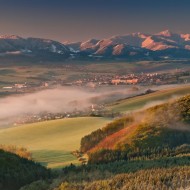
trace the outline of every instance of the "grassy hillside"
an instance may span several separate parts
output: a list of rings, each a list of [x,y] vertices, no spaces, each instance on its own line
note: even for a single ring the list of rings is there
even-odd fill
[[[81,150],[87,152],[89,156],[89,162],[94,163],[107,162],[124,159],[125,160],[148,159],[155,159],[163,157],[177,156],[183,154],[189,154],[190,152],[190,95],[189,95],[170,102],[149,108],[145,110],[120,119],[113,122],[102,129],[91,133],[91,134],[84,137],[81,141]],[[131,117],[130,122],[126,122]]]
[[[148,94],[127,99],[121,100],[107,106],[107,108],[114,111],[115,112],[130,112],[139,110],[149,106],[149,108],[152,104],[156,104],[159,103],[163,101],[167,101],[172,98],[189,94],[190,92],[190,86],[188,85],[186,86],[181,86],[183,87],[178,86],[178,87],[161,90],[157,91],[153,93]]]
[[[10,145],[11,144],[19,146],[25,147],[32,152],[32,155],[35,161],[40,162],[47,166],[52,168],[59,167],[73,163],[78,163],[77,159],[70,152],[80,148],[80,139],[85,135],[105,125],[109,120],[104,118],[86,117],[82,118],[74,118],[57,120],[37,123],[24,125],[17,127],[6,129],[0,130],[0,144]]]

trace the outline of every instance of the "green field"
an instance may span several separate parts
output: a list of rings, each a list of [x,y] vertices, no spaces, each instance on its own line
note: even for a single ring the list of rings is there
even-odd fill
[[[50,121],[24,125],[7,129],[0,130],[0,144],[8,145],[9,144],[26,147],[30,151],[32,152],[34,160],[41,163],[46,166],[52,168],[56,168],[73,163],[77,164],[79,163],[76,158],[70,152],[80,148],[80,141],[83,136],[88,134],[97,129],[102,127],[111,120],[110,119],[91,117],[82,117],[80,118],[73,118],[57,120]]]
[[[188,85],[186,86],[178,87],[161,90],[145,95],[122,100],[115,102],[114,103],[107,106],[107,108],[115,112],[123,112],[121,113],[131,112],[148,107],[152,105],[161,103],[165,101],[167,101],[173,98],[179,97],[185,95],[190,94],[190,85]]]

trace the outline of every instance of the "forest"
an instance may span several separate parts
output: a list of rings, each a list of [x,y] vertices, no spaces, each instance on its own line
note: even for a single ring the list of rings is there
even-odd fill
[[[0,149],[0,189],[3,190],[17,190],[21,187],[25,185],[33,182],[40,179],[47,179],[51,176],[51,172],[47,169],[39,164],[36,163],[31,160],[26,159],[28,158],[23,158],[15,154],[9,152],[3,151],[5,150]]]
[[[41,180],[30,184],[20,189],[23,190],[74,190],[89,190],[94,189],[92,190],[108,189],[106,190],[131,189],[137,190],[146,189],[177,189],[181,187],[189,187],[190,173],[190,157],[176,157],[174,158],[166,158],[155,160],[131,161],[130,162],[122,161],[111,162],[106,164],[90,164],[81,166],[77,166],[71,165],[63,169],[55,179],[49,180]]]

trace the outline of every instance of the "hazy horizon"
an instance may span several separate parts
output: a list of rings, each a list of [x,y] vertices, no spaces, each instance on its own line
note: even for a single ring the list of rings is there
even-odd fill
[[[35,0],[31,1],[19,0],[2,0],[0,8],[0,34],[3,35],[7,34],[10,35],[12,34],[24,37],[39,37],[57,40],[62,42],[69,41],[83,41],[92,38],[100,39],[115,35],[120,35],[137,32],[148,33],[156,33],[168,29],[176,33],[190,33],[190,28],[188,25],[190,14],[189,10],[190,6],[190,1],[186,0],[159,0],[161,1],[153,0],[104,0],[106,1],[98,0],[84,0],[80,1],[74,0]]]

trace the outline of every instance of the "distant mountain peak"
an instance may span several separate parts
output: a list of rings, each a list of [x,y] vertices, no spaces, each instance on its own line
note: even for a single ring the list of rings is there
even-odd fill
[[[181,37],[186,41],[190,41],[190,34],[181,34]]]
[[[87,42],[96,43],[94,42],[100,41],[94,38],[91,39],[88,39]]]
[[[91,48],[95,46],[97,42],[98,44],[99,40],[94,39],[90,39],[86,41],[81,43],[80,48],[83,50]]]
[[[14,35],[0,35],[0,39],[22,39],[20,36]]]
[[[158,35],[160,35],[166,37],[170,37],[174,34],[169,30],[168,29],[163,31],[162,31],[157,34]]]
[[[142,38],[144,38],[150,35],[144,33],[138,32],[134,33],[133,33],[130,35]]]

